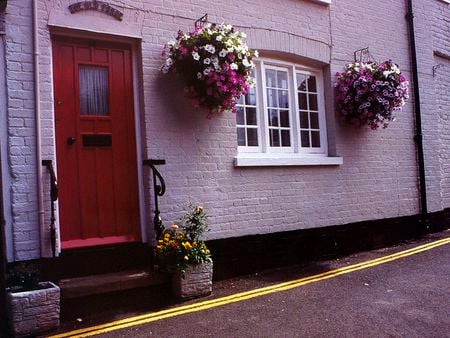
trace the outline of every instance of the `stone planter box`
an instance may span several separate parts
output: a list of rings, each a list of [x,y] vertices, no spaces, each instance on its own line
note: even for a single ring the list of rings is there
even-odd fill
[[[211,261],[196,265],[189,265],[184,273],[180,272],[175,272],[172,276],[172,289],[173,293],[177,298],[186,299],[196,298],[198,297],[210,295],[212,292],[212,286],[213,264]]]
[[[59,326],[60,320],[60,288],[56,285],[50,282],[43,282],[38,284],[43,288],[38,290],[13,292],[7,289],[7,299],[8,313],[11,330],[15,337],[31,335],[51,330]]]

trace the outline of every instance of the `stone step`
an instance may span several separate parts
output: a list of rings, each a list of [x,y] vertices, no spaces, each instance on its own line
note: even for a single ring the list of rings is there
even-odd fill
[[[140,288],[144,287],[162,285],[168,283],[169,281],[168,275],[157,271],[139,270],[130,270],[126,271],[80,277],[61,279],[58,283],[61,290],[61,297],[65,299],[75,298],[106,293]]]

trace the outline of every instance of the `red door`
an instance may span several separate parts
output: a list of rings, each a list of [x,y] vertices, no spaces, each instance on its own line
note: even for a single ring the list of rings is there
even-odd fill
[[[134,241],[139,240],[139,217],[137,179],[136,149],[130,48],[126,45],[64,39],[53,39],[53,60],[57,163],[60,192],[59,199],[59,213],[61,232],[62,248],[69,248]]]

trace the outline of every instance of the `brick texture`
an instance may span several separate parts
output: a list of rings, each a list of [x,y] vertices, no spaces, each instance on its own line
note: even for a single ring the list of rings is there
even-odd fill
[[[14,293],[8,293],[7,296],[9,316],[12,331],[16,337],[28,336],[34,334],[47,331],[58,327],[60,322],[60,291],[59,287],[49,282],[39,284],[47,288],[39,290]]]
[[[192,265],[188,265],[184,273],[180,272],[177,272],[172,275],[172,285],[174,296],[181,298],[186,299],[209,295],[212,291],[213,263],[207,262],[202,264]]]
[[[123,22],[119,22],[103,14],[89,11],[72,14],[79,18],[86,17],[101,21],[105,28],[132,25],[140,27],[142,60],[138,61],[141,99],[140,120],[144,158],[164,158],[168,163],[160,169],[167,182],[167,194],[159,201],[163,219],[167,225],[180,218],[187,203],[202,203],[208,212],[211,229],[207,238],[213,239],[318,227],[417,214],[419,210],[418,173],[414,138],[415,132],[412,98],[388,129],[376,131],[348,126],[342,123],[333,108],[333,90],[334,74],[353,60],[353,51],[368,46],[376,61],[391,59],[398,63],[407,78],[411,78],[408,33],[405,17],[406,5],[405,1],[336,0],[329,6],[307,1],[290,0],[282,1],[257,0],[224,2],[219,6],[211,1],[113,0],[112,5],[124,12]],[[250,47],[259,49],[262,56],[269,54],[283,59],[288,55],[302,61],[315,60],[324,63],[330,145],[331,151],[344,158],[344,165],[332,167],[303,167],[237,168],[232,165],[237,151],[235,116],[230,112],[211,119],[206,118],[207,112],[191,108],[190,102],[183,97],[183,87],[177,76],[163,76],[160,71],[162,46],[180,30],[191,30],[196,19],[207,13],[211,22],[228,22],[247,33]],[[39,254],[39,232],[37,221],[33,93],[32,84],[31,1],[9,1],[6,17],[7,44],[9,159],[11,167],[15,254],[17,259],[36,258]],[[415,1],[416,29],[420,67],[421,104],[423,115],[427,186],[430,211],[436,211],[450,207],[450,159],[448,155],[450,144],[448,87],[450,66],[448,60],[433,56],[433,49],[449,54],[449,6],[438,0]],[[67,0],[39,1],[39,27],[43,158],[55,159],[50,31],[47,26],[50,16],[69,15],[67,8],[72,2]],[[146,190],[150,190],[149,175],[145,174]],[[151,214],[151,201],[147,200],[147,214]],[[443,63],[434,76],[432,68]]]

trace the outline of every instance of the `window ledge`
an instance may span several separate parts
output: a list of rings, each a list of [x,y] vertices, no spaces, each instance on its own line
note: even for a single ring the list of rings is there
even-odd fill
[[[311,0],[314,2],[322,4],[329,5],[331,4],[331,0]]]
[[[234,166],[237,167],[266,166],[310,166],[333,165],[343,165],[343,157],[310,156],[302,156],[294,155],[290,154],[290,156],[283,156],[276,154],[265,154],[256,156],[248,154],[240,154],[234,158]]]

